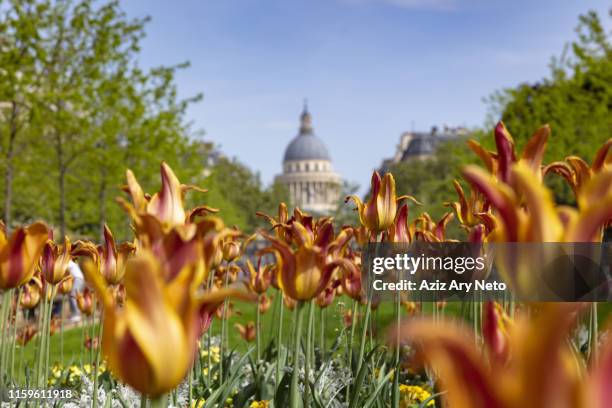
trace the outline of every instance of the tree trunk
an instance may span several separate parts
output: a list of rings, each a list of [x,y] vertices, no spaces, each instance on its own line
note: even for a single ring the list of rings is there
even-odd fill
[[[17,124],[18,108],[17,103],[13,100],[9,125],[10,126],[9,133],[8,143],[5,158],[5,172],[4,201],[3,218],[8,234],[12,221],[11,216],[12,196],[14,145],[18,130]]]
[[[100,237],[100,242],[104,242],[104,227],[106,223],[106,196],[107,188],[105,176],[106,175],[102,174],[102,180],[100,185],[99,196],[99,215]]]
[[[59,190],[59,219],[60,235],[59,239],[62,241],[66,234],[66,229],[65,210],[66,206],[65,203],[65,176],[66,170],[64,166],[60,165],[58,184]]]

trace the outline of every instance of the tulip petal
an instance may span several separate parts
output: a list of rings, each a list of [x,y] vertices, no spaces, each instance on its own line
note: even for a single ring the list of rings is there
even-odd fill
[[[551,192],[534,177],[530,169],[523,163],[517,163],[512,169],[512,175],[518,187],[524,195],[526,200],[530,223],[529,228],[529,240],[537,242],[556,242],[560,241],[563,234],[563,227],[557,213]]]
[[[475,342],[468,330],[451,322],[435,322],[422,319],[413,319],[401,325],[399,336],[402,341],[418,342],[419,351],[430,365],[435,368],[443,385],[443,389],[448,390],[448,398],[449,406],[460,408],[511,408],[504,401],[501,392],[496,385],[504,380],[493,377],[485,365],[481,356],[474,347]],[[387,338],[395,340],[398,334],[393,332],[395,327]]]
[[[527,163],[528,167],[532,170],[533,173],[540,177],[540,170],[546,147],[546,146],[551,130],[549,126],[545,125],[536,131],[529,140],[522,153],[521,160]]]
[[[507,235],[506,239],[510,242],[517,242],[518,236],[519,218],[517,212],[517,205],[514,193],[505,184],[498,184],[496,178],[475,166],[466,166],[463,172],[464,178],[470,183],[487,198],[493,207],[495,207],[504,223],[505,231]]]
[[[509,182],[510,178],[510,172],[512,164],[516,161],[514,146],[514,142],[504,123],[500,121],[495,128],[495,139],[498,155],[499,176],[502,181]]]

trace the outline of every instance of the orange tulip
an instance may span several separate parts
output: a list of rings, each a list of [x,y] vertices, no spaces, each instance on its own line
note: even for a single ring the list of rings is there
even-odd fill
[[[257,294],[262,294],[266,292],[270,285],[272,280],[272,265],[261,265],[261,258],[259,258],[256,269],[253,265],[247,258],[246,263],[246,268],[245,272],[248,274],[249,278],[248,285],[250,290]]]
[[[191,366],[201,331],[200,309],[207,305],[221,303],[232,291],[219,291],[202,294],[195,293],[193,285],[197,278],[197,260],[173,265],[179,272],[163,271],[166,265],[148,249],[141,249],[137,255],[129,260],[126,267],[125,283],[126,299],[123,307],[118,307],[104,280],[90,260],[85,263],[85,273],[87,278],[93,285],[104,306],[104,333],[102,341],[102,348],[107,359],[109,367],[119,378],[139,391],[153,397],[159,396],[175,388],[183,379]],[[169,281],[165,278],[168,274],[175,277]]]
[[[132,200],[131,204],[120,198],[120,202],[136,222],[138,229],[151,222],[156,224],[155,228],[159,227],[165,232],[176,226],[183,227],[187,223],[192,221],[196,216],[218,211],[218,210],[205,206],[199,206],[186,213],[183,204],[184,196],[187,191],[194,190],[202,192],[207,191],[191,185],[181,184],[172,169],[163,161],[161,167],[161,190],[151,196],[146,195],[130,170],[126,171],[127,185],[123,190],[130,194]]]
[[[486,150],[477,142],[473,140],[468,141],[469,146],[481,159],[484,163],[488,171],[493,174],[495,178],[507,183],[511,183],[511,167],[518,162],[524,163],[536,180],[541,181],[542,177],[542,173],[541,166],[548,139],[550,135],[550,127],[546,125],[540,128],[532,135],[518,159],[518,155],[515,150],[514,140],[501,120],[496,126],[494,133],[497,152],[490,152]]]
[[[412,342],[418,347],[418,351],[435,370],[439,378],[441,390],[447,391],[443,402],[455,408],[487,408],[491,407],[514,408],[534,408],[549,407],[582,408],[597,406],[607,400],[598,400],[599,394],[589,391],[589,381],[584,380],[582,366],[574,361],[577,357],[569,346],[567,338],[576,318],[580,304],[539,304],[532,320],[522,320],[518,322],[516,328],[510,331],[507,340],[513,346],[509,360],[493,358],[488,361],[482,358],[482,353],[470,330],[451,321],[434,321],[414,318],[404,323],[400,330],[401,340]],[[611,366],[607,366],[607,381],[612,373]],[[394,340],[397,333],[392,333],[388,338]]]
[[[322,309],[327,307],[333,303],[335,297],[336,289],[340,282],[336,282],[338,283],[331,284],[327,287],[319,294],[315,300],[315,303]]]
[[[249,342],[253,341],[256,337],[255,325],[254,322],[250,321],[245,325],[243,325],[239,323],[236,323],[235,326],[236,330],[238,331],[240,335],[245,341]]]
[[[0,289],[6,290],[18,287],[30,280],[35,271],[35,267],[39,259],[48,236],[48,229],[43,223],[36,223],[24,228],[18,228],[12,233],[9,239],[7,239],[4,224],[0,223]]]
[[[490,359],[494,359],[499,363],[503,365],[509,360],[511,353],[510,349],[511,345],[511,341],[510,332],[512,328],[512,322],[503,309],[501,305],[495,302],[489,301],[485,304],[485,310],[482,325],[482,331],[483,337]]]
[[[262,212],[257,212],[256,215],[260,217],[264,218],[272,225],[272,229],[275,230],[276,235],[278,239],[286,242],[290,244],[290,236],[287,235],[285,227],[289,221],[288,210],[286,205],[284,202],[280,202],[278,210],[278,214],[276,218]]]
[[[603,170],[592,177],[582,189],[578,198],[579,210],[566,207],[555,207],[551,191],[535,180],[530,170],[520,163],[512,167],[511,172],[514,182],[514,188],[504,183],[500,183],[492,176],[474,166],[467,166],[463,174],[487,199],[495,210],[499,225],[494,233],[496,241],[509,242],[585,242],[600,241],[602,236],[602,228],[612,217],[612,168]]]
[[[39,279],[33,278],[27,283],[22,286],[22,292],[20,302],[20,306],[25,309],[32,309],[38,305],[42,296],[42,284]]]
[[[112,233],[106,224],[104,226],[104,246],[98,248],[101,272],[109,285],[115,285],[121,282],[125,274],[125,268],[128,258],[135,252],[136,248],[134,244],[127,242],[122,243],[117,250]]]
[[[37,331],[36,327],[32,324],[28,324],[22,328],[17,332],[17,336],[16,339],[17,343],[23,346],[27,345],[32,338],[36,335]]]
[[[59,282],[58,287],[58,293],[64,295],[69,295],[72,290],[74,282],[74,278],[71,274],[67,272],[63,279]]]
[[[612,151],[612,138],[603,144],[597,152],[593,161],[592,165],[589,166],[582,158],[575,156],[567,156],[563,162],[555,162],[548,165],[543,170],[544,174],[553,173],[561,175],[568,183],[574,192],[576,197],[580,196],[580,192],[583,188],[593,176],[593,175],[602,171],[606,168],[612,167],[612,154],[609,153]]]
[[[42,276],[46,282],[52,285],[56,285],[65,278],[69,263],[71,260],[71,244],[69,239],[65,236],[64,241],[64,245],[58,245],[49,239],[44,247],[41,260],[41,268]]]
[[[372,233],[376,234],[389,228],[393,223],[395,219],[397,210],[397,203],[403,199],[408,198],[416,202],[415,198],[408,196],[404,196],[396,197],[395,181],[391,173],[386,173],[382,179],[377,171],[372,174],[370,198],[365,205],[358,196],[354,195],[346,197],[345,201],[353,200],[357,207],[361,224],[367,228]]]
[[[86,316],[90,316],[93,310],[93,304],[94,300],[91,291],[86,286],[82,292],[76,294],[77,305],[80,311]]]
[[[298,244],[297,249],[293,249],[284,242],[264,233],[265,237],[269,240],[278,256],[277,261],[279,265],[279,285],[285,294],[295,300],[309,300],[314,298],[325,289],[329,283],[336,268],[354,269],[354,265],[344,258],[328,259],[328,249],[336,244],[332,241],[333,235],[333,227],[329,221],[321,225],[314,231],[309,231],[298,220],[291,223],[293,240]]]
[[[265,314],[270,308],[272,304],[271,297],[268,296],[264,294],[260,296],[260,298],[258,304],[259,311],[261,314]]]

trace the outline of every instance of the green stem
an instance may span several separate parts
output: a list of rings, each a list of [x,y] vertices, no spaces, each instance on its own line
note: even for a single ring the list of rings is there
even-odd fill
[[[256,366],[260,366],[259,365],[261,358],[261,314],[259,305],[261,300],[261,295],[257,295],[256,318]]]
[[[63,295],[61,300],[60,319],[60,359],[62,366],[64,363],[64,307],[65,295]]]
[[[15,305],[15,318],[13,330],[12,339],[11,362],[10,377],[13,381],[15,372],[14,373],[15,363],[15,354],[17,334],[17,320],[20,302],[21,300],[21,290],[18,293],[17,301]]]
[[[282,336],[284,306],[282,297],[282,293],[278,290],[277,297],[277,301],[279,305],[279,317],[277,331],[277,353],[276,376],[275,389],[278,389],[281,379],[281,360]]]
[[[43,386],[44,389],[46,389],[47,383],[46,378],[48,374],[49,370],[50,349],[51,339],[51,333],[50,333],[52,314],[53,306],[53,302],[55,297],[56,291],[56,287],[52,285],[51,290],[51,296],[48,309],[47,315],[46,336],[45,359],[44,373],[45,379]]]
[[[395,312],[396,314],[396,324],[395,355],[395,370],[393,379],[392,400],[392,406],[395,408],[399,408],[399,384],[400,342],[401,314],[401,302],[400,293],[398,290],[396,293],[396,300],[395,304],[396,308]]]
[[[293,369],[290,390],[290,408],[300,408],[300,400],[299,402],[300,395],[298,387],[299,371],[300,340],[302,333],[303,304],[300,300],[295,307],[294,315],[295,321],[294,339],[293,360]]]
[[[222,318],[221,325],[220,348],[220,357],[219,376],[219,380],[221,384],[223,381],[223,370],[226,342],[226,336],[228,321],[227,323],[228,315],[227,311],[229,303],[228,299],[226,298],[223,303]],[[224,288],[228,288],[229,280],[230,267],[231,263],[227,262],[227,267],[225,272],[224,281]]]
[[[321,308],[320,311],[320,353],[322,361],[326,360],[325,359],[325,324],[326,312],[326,308]]]
[[[354,372],[358,373],[360,371],[362,363],[364,358],[365,352],[365,347],[367,336],[367,330],[369,326],[369,322],[370,318],[372,301],[372,290],[368,290],[368,299],[366,307],[364,319],[362,329],[360,344],[359,355],[357,362],[357,370]]]
[[[167,402],[168,396],[165,394],[161,396],[151,400],[150,407],[151,408],[167,408]]]
[[[598,361],[598,305],[595,301],[591,305],[591,319],[590,332],[589,357],[590,361],[594,363]]]
[[[2,320],[2,325],[0,331],[2,337],[0,340],[0,384],[4,385],[5,369],[5,350],[7,349],[8,337],[7,333],[9,329],[7,315],[10,308],[10,302],[12,295],[12,290],[4,291],[2,295],[2,304],[0,312],[0,317]]]
[[[103,330],[103,318],[104,312],[102,309],[98,326],[97,343],[98,346],[95,350],[95,365],[92,365],[92,369],[94,384],[92,404],[93,408],[97,408],[98,382],[98,370],[100,355],[100,349],[102,340]],[[92,350],[94,347],[94,341],[92,338]],[[110,394],[108,398],[111,398]]]
[[[305,403],[305,407],[310,407],[310,373],[311,353],[313,336],[314,316],[314,302],[315,301],[311,300],[308,305],[308,315],[307,336],[306,341],[305,364],[304,394]]]
[[[351,320],[351,324],[350,333],[348,338],[347,357],[347,366],[352,369],[353,355],[353,347],[355,330],[357,310],[358,310],[358,301],[353,300]],[[346,400],[348,401],[350,397],[351,384],[349,383],[346,388]]]

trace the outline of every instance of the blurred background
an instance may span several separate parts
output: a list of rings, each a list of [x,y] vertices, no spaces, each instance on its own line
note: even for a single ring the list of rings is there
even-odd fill
[[[171,164],[182,181],[209,189],[209,193],[191,193],[189,200],[221,208],[226,223],[250,231],[263,225],[254,212],[274,213],[281,199],[315,212],[334,215],[339,225],[356,216],[342,200],[346,194],[368,195],[371,170],[394,172],[399,193],[415,195],[433,217],[440,217],[455,194],[451,181],[459,176],[461,165],[478,161],[466,148],[465,139],[474,138],[491,147],[493,125],[502,118],[520,148],[538,127],[548,122],[553,130],[545,162],[561,160],[569,150],[590,161],[596,150],[609,137],[612,126],[612,45],[609,2],[602,1],[560,2],[429,0],[324,0],[301,2],[240,0],[231,2],[91,1],[12,0],[0,2],[0,141],[2,217],[9,226],[44,218],[61,234],[98,239],[106,222],[120,241],[131,236],[128,221],[115,201],[129,167],[149,193],[158,189],[156,169],[162,159]],[[548,180],[561,203],[573,205],[572,194],[559,177]]]

